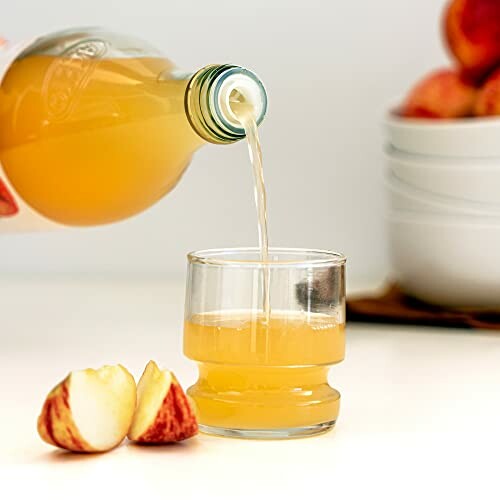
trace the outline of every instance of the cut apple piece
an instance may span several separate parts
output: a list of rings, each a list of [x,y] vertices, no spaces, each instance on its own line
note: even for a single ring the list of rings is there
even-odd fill
[[[136,403],[136,386],[134,378],[122,365],[105,366],[97,370],[89,369],[72,372],[48,394],[38,421],[38,432],[42,439],[48,443],[61,448],[78,452],[101,452],[109,450],[121,443],[126,436],[132,421]]]
[[[142,443],[164,443],[180,441],[194,436],[199,431],[194,410],[176,378],[170,370],[160,370],[154,361],[150,361],[146,367],[137,387],[137,406],[133,421],[128,436],[130,440]]]

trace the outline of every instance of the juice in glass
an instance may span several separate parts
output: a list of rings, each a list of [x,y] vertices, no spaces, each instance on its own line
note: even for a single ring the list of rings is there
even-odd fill
[[[239,429],[264,429],[297,428],[336,421],[340,400],[340,394],[327,384],[329,366],[342,360],[344,355],[344,324],[339,324],[330,316],[322,314],[273,313],[268,322],[250,311],[238,313],[212,313],[195,315],[185,323],[184,348],[186,356],[198,362],[200,377],[196,385],[188,391],[198,406],[201,423],[206,426]]]
[[[184,354],[198,364],[199,380],[187,391],[197,406],[200,430],[217,435],[259,439],[296,437],[318,434],[334,427],[339,411],[340,393],[329,385],[327,379],[330,366],[343,360],[345,340],[345,258],[339,253],[314,250],[269,248],[268,261],[261,261],[261,248],[202,250],[189,254],[184,332]],[[269,301],[263,300],[268,293]]]

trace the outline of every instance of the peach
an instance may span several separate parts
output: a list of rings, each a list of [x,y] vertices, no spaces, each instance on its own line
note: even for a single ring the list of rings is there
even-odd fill
[[[476,116],[485,116],[500,115],[500,70],[496,70],[488,79],[478,93],[475,108],[475,112]]]
[[[450,69],[442,69],[432,72],[414,86],[409,93],[399,111],[402,116],[420,118],[453,118],[464,117],[472,115],[477,94],[477,90],[472,84],[467,82],[458,71]]]
[[[455,58],[469,75],[483,76],[500,62],[500,0],[452,0],[445,11],[444,20],[444,34],[450,50]]]

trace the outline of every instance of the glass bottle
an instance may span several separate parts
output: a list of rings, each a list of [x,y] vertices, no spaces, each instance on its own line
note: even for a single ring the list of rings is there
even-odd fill
[[[229,64],[212,64],[192,73],[182,72],[160,53],[143,41],[97,28],[80,28],[50,34],[16,46],[0,45],[0,232],[35,229],[61,225],[84,226],[114,222],[141,212],[168,193],[178,182],[196,150],[206,143],[229,144],[245,137],[245,132],[231,108],[231,99],[236,95],[252,104],[257,124],[261,123],[266,113],[267,97],[263,84],[254,73],[242,67]]]

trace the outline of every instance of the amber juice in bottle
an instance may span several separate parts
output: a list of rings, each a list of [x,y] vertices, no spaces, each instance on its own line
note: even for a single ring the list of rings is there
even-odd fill
[[[168,78],[173,66],[168,60],[160,58],[133,58],[82,60],[41,55],[34,55],[14,62],[0,86],[0,160],[7,176],[19,195],[35,209],[52,220],[71,225],[89,225],[122,219],[143,210],[171,190],[188,164],[191,153],[203,142],[190,125],[184,110],[184,97],[189,80]]]
[[[208,65],[193,73],[181,72],[158,51],[142,41],[96,28],[78,28],[41,37],[10,50],[0,46],[0,232],[34,228],[36,220],[44,220],[54,224],[80,226],[103,224],[127,218],[147,208],[169,192],[178,182],[196,150],[205,143],[228,144],[245,138],[245,130],[229,106],[229,95],[235,90],[251,104],[259,124],[265,116],[267,102],[264,87],[255,74],[239,66],[223,64]]]

